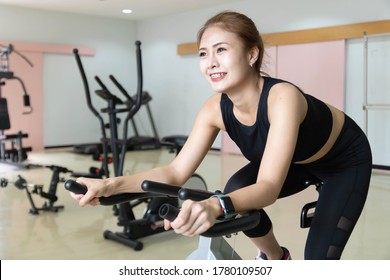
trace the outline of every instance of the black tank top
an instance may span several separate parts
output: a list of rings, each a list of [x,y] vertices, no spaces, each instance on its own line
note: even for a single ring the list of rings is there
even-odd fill
[[[220,103],[223,121],[228,134],[240,149],[242,153],[249,161],[260,163],[263,155],[270,125],[268,118],[268,100],[269,92],[273,85],[280,83],[289,82],[282,80],[269,77],[264,77],[264,83],[258,107],[257,118],[255,124],[251,126],[242,125],[235,117],[233,111],[233,104],[226,94],[222,94]],[[314,155],[327,141],[331,133],[333,120],[331,112],[329,108],[325,103],[310,95],[303,93],[297,86],[297,88],[303,95],[307,101],[308,107],[306,116],[300,126],[297,142],[293,157],[293,162],[304,160]]]

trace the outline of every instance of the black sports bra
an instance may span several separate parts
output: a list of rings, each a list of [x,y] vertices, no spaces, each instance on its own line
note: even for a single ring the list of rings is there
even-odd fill
[[[268,108],[267,104],[268,100],[269,92],[273,85],[286,82],[292,84],[292,83],[282,80],[269,77],[264,77],[264,83],[260,99],[256,122],[251,126],[242,125],[235,117],[233,111],[233,104],[226,94],[222,94],[220,103],[223,121],[228,134],[240,149],[243,155],[251,162],[261,162],[265,147],[270,124],[268,118]],[[293,162],[304,160],[312,156],[322,148],[329,138],[332,128],[333,121],[331,112],[329,108],[325,103],[310,95],[304,93],[297,87],[306,99],[308,106],[306,117],[300,125],[296,148],[293,157]]]

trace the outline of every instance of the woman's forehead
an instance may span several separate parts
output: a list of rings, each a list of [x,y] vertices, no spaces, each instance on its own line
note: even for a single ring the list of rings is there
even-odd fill
[[[216,25],[214,26],[208,27],[204,32],[200,41],[200,48],[220,43],[230,43],[234,42],[235,43],[240,40],[239,38],[235,33],[228,31],[222,27]]]

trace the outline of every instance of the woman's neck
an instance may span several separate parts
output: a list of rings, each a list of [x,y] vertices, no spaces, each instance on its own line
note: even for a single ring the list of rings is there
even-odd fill
[[[239,91],[232,93],[227,93],[228,97],[232,101],[233,105],[233,112],[236,118],[243,124],[249,126],[254,124],[256,120],[257,116],[258,107],[262,89],[263,88],[264,80],[262,77],[258,77],[257,83],[250,83],[253,85],[243,88]]]
[[[248,113],[254,109],[252,108],[257,108],[261,93],[262,88],[265,80],[261,77],[256,77],[256,80],[248,81],[245,86],[230,92],[226,93],[231,101],[233,102],[235,108],[241,112]]]

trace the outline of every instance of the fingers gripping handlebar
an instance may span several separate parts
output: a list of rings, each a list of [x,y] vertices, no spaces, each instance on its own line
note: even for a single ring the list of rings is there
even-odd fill
[[[100,197],[99,200],[101,205],[112,205],[126,202],[135,199],[155,197],[178,197],[183,200],[190,199],[197,201],[209,198],[211,196],[215,193],[201,190],[188,189],[162,183],[147,180],[142,183],[141,188],[146,192],[142,193],[126,193],[118,194],[108,197]],[[233,234],[234,233],[250,229],[257,225],[260,220],[260,215],[258,211],[250,211],[235,218],[218,222],[216,224],[201,235],[207,237],[215,237]],[[159,208],[159,214],[162,218],[173,221],[181,210],[172,205],[165,203]],[[84,194],[88,191],[85,186],[78,183],[73,180],[67,180],[65,183],[65,188],[69,191],[79,194]]]
[[[250,229],[254,227],[259,223],[260,219],[260,213],[257,211],[250,211],[235,218],[218,222],[201,235],[207,237],[213,237],[224,236],[232,234],[238,232]],[[185,188],[181,188],[178,193],[178,197],[183,200],[189,199],[199,201],[210,197],[216,193],[214,193],[202,190],[189,189]],[[176,218],[180,211],[179,209],[172,205],[165,203],[159,209],[159,215],[163,218],[172,221]],[[156,188],[159,183],[147,181],[145,181],[141,187],[145,190],[151,184],[153,184],[153,188]],[[161,189],[163,189],[166,185],[161,184]]]
[[[153,193],[146,192],[136,193],[123,193],[114,195],[107,197],[99,197],[100,204],[106,206],[124,203],[132,200],[145,198],[158,197],[162,197],[177,196],[177,192],[181,189],[178,187],[169,185],[165,193],[159,193],[156,191]],[[76,194],[85,194],[88,190],[86,186],[76,182],[76,181],[69,179],[64,184],[65,189]]]
[[[260,219],[260,213],[257,211],[251,211],[236,218],[235,218],[219,222],[215,224],[205,232],[200,235],[208,237],[213,237],[224,236],[228,235],[253,228],[259,223]],[[176,218],[180,211],[179,209],[172,205],[165,203],[160,207],[159,212],[159,216],[172,222]]]
[[[201,235],[207,237],[215,237],[228,235],[255,227],[259,223],[260,219],[260,213],[257,211],[250,211],[250,212],[243,214],[236,218],[223,221],[217,223]],[[178,197],[183,200],[189,199],[199,201],[210,197],[216,193],[214,193],[202,190],[198,190],[185,188],[180,188],[177,194]],[[163,218],[168,220],[173,221],[179,213],[180,210],[174,206],[169,204],[163,204],[159,210],[159,215]],[[146,191],[153,191],[157,190],[163,194],[165,189],[170,187],[170,185],[163,184],[156,182],[144,181],[142,185],[142,189]]]

